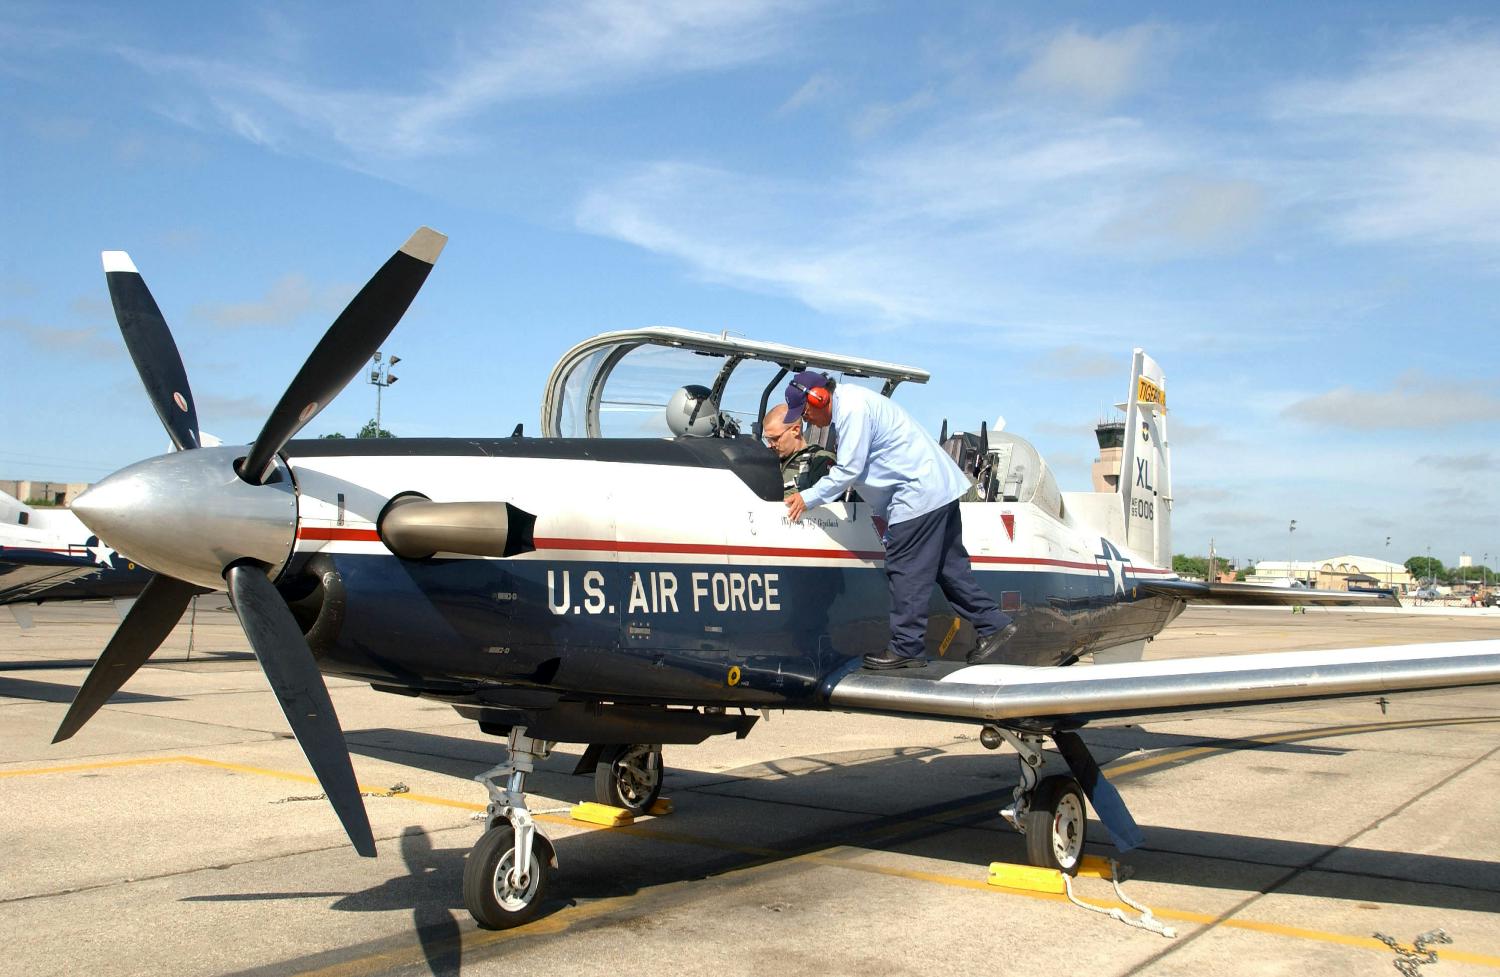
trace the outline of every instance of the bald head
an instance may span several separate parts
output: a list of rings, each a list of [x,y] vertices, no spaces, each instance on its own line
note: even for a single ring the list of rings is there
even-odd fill
[[[772,408],[763,418],[762,435],[765,443],[776,451],[779,457],[786,458],[806,447],[801,431],[801,423],[786,424],[785,418],[788,408],[784,402]]]

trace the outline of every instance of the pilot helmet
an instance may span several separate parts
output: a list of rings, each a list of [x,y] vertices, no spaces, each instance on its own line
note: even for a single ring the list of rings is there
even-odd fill
[[[719,433],[720,417],[718,406],[714,401],[710,389],[700,385],[686,385],[677,390],[672,396],[666,408],[666,421],[675,436],[712,437]]]

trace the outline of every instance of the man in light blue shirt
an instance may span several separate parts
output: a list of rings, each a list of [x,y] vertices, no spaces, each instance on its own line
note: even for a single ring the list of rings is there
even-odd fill
[[[969,660],[988,660],[1016,630],[1010,619],[978,584],[963,544],[959,500],[971,486],[961,470],[907,412],[888,398],[851,384],[834,388],[826,376],[812,371],[799,373],[786,388],[786,424],[805,419],[819,427],[832,426],[838,435],[837,465],[813,486],[786,499],[790,517],[798,521],[806,509],[832,502],[853,485],[886,524],[884,539],[886,549],[885,568],[891,592],[890,648],[864,656],[864,668],[881,669],[924,666],[927,614],[933,584],[937,583],[959,615],[974,624],[980,640]]]

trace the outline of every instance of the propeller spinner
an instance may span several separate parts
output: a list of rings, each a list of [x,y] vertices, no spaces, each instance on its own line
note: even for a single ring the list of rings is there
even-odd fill
[[[83,522],[123,554],[157,571],[91,670],[59,727],[54,743],[69,738],[136,672],[169,634],[194,594],[227,587],[238,618],[298,741],[358,853],[374,857],[374,841],[337,716],[313,654],[285,602],[270,581],[283,567],[295,543],[296,504],[289,478],[280,476],[278,456],[285,444],[352,380],[397,324],[422,285],[446,242],[446,236],[423,226],[385,263],[336,319],[288,387],[254,443],[246,448],[202,448],[196,410],[179,352],[165,320],[135,266],[124,252],[104,252],[103,263],[118,322],[149,397],[178,452],[127,466],[79,497],[73,508]]]

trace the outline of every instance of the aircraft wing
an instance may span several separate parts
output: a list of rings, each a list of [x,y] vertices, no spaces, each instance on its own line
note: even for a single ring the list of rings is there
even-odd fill
[[[946,668],[941,662],[928,666],[919,678],[914,671],[876,672],[855,668],[825,685],[832,708],[930,718],[963,719],[1019,726],[1072,727],[1094,720],[1150,717],[1212,709],[1500,684],[1500,639],[1311,651],[1284,652],[1052,667],[989,664]]]
[[[23,554],[12,548],[0,547],[5,553],[0,559],[0,604],[37,599],[36,595],[92,574],[96,568],[50,554],[29,551]]]
[[[1168,579],[1138,582],[1137,587],[1148,593],[1179,598],[1190,603],[1260,605],[1360,606],[1367,607],[1381,606],[1400,607],[1400,603],[1392,591],[1340,591],[1268,586],[1244,583],[1213,583]]]

